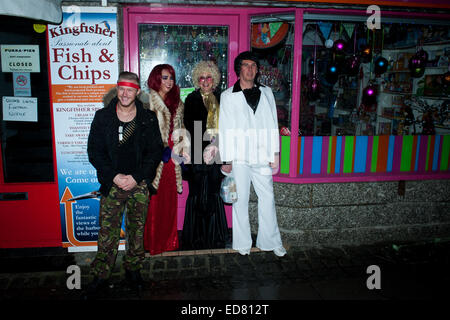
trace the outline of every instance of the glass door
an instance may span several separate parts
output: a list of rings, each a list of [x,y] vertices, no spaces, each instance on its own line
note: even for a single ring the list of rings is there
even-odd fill
[[[172,65],[175,70],[177,83],[180,87],[182,101],[194,88],[192,77],[192,70],[196,63],[202,60],[212,60],[218,65],[221,75],[219,87],[221,91],[234,84],[237,78],[234,72],[233,63],[240,47],[246,47],[245,38],[241,35],[240,24],[242,20],[239,12],[230,9],[218,8],[183,7],[178,8],[136,7],[129,7],[124,9],[124,31],[125,39],[124,62],[124,69],[140,74],[142,89],[148,90],[146,82],[153,67],[158,64],[166,63]],[[188,184],[183,181],[183,192],[178,199],[178,231],[183,228],[185,209],[185,204],[188,193]],[[227,221],[231,228],[231,206],[226,206]]]
[[[200,25],[149,24],[139,24],[139,71],[141,78],[141,87],[147,89],[147,80],[150,73],[154,66],[164,63],[169,64],[174,67],[176,76],[176,81],[181,90],[181,95],[182,101],[194,89],[194,85],[192,77],[192,71],[196,64],[201,61],[213,61],[219,68],[221,75],[220,83],[217,87],[222,91],[227,90],[228,82],[227,78],[228,72],[228,55],[229,27],[221,25],[206,26]]]
[[[176,72],[177,84],[182,88],[192,88],[191,72],[197,61],[210,60],[216,62],[221,72],[221,78],[220,89],[224,90],[237,79],[233,71],[233,62],[238,53],[239,47],[245,43],[239,36],[239,23],[240,17],[238,13],[221,9],[193,8],[147,8],[132,7],[124,9],[124,29],[125,39],[124,62],[124,70],[135,72],[140,75],[142,84],[145,90],[148,76],[154,66],[161,63],[167,63],[173,66]]]
[[[10,72],[2,69],[0,73],[0,135],[1,139],[0,158],[0,248],[46,247],[61,246],[61,234],[57,185],[55,181],[55,172],[51,114],[48,82],[46,33],[35,31],[32,20],[3,16],[0,22],[0,44],[8,46],[12,50],[19,50],[24,45],[35,48],[38,52],[40,72],[16,73]]]

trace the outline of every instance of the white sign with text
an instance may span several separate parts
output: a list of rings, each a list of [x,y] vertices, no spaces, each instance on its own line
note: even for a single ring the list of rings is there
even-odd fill
[[[3,110],[3,121],[15,121],[36,122],[38,121],[37,112],[37,98],[29,97],[10,97],[4,96],[2,100]]]
[[[40,72],[39,45],[16,45],[10,44],[12,45],[1,45],[2,72]]]

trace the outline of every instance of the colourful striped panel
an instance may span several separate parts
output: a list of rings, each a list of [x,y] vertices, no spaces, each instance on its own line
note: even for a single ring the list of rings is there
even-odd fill
[[[373,140],[374,136],[368,136],[367,139],[367,151],[365,163],[365,172],[370,173],[371,171],[371,164],[373,148]]]
[[[300,173],[301,169],[301,155],[302,155],[301,151],[302,141],[302,137],[298,137],[298,141],[297,158],[297,167]]]
[[[396,173],[401,171],[400,170],[402,151],[402,146],[403,136],[391,136],[393,137],[394,145],[394,150],[392,160],[392,172]]]
[[[328,159],[330,155],[329,150],[329,143],[330,137],[326,136],[325,135],[322,139],[321,148],[322,148],[321,155],[321,167],[320,169],[321,173],[325,174],[327,171],[327,169]]]
[[[411,171],[411,161],[413,152],[414,136],[408,135],[404,136],[403,137],[401,153],[401,160],[400,171],[404,172],[407,171]]]
[[[441,145],[440,140],[441,136],[440,135],[436,135],[438,136],[435,136],[435,143],[433,153],[433,159],[432,170],[437,172],[438,168],[439,154],[439,150]]]
[[[418,166],[418,170],[419,172],[423,172],[426,171],[426,167],[427,155],[428,144],[429,136],[424,135],[420,137],[420,140],[418,144],[419,146],[419,153]]]
[[[354,170],[352,170],[356,173],[362,173],[366,171],[366,163],[368,147],[368,136],[358,136],[357,135],[355,144],[354,163]]]
[[[330,136],[329,139],[328,144],[327,171],[328,174],[332,174],[335,173],[336,152],[336,136]]]
[[[384,136],[379,136],[378,149],[378,156],[377,161],[376,172],[386,172],[387,170],[388,157],[389,149],[389,142],[390,136],[386,135],[382,135]]]
[[[341,166],[342,160],[341,162],[342,152],[342,142],[343,138],[342,136],[338,136],[336,140],[336,155],[335,160],[336,158],[335,165],[335,173],[340,173],[341,171]]]
[[[304,160],[304,155],[305,143],[305,139],[306,138],[302,137],[300,138],[299,139],[300,146],[299,149],[300,154],[299,157],[299,173],[301,174],[305,173],[303,172]]]
[[[450,153],[450,135],[445,135],[447,136],[443,136],[442,143],[442,147],[440,169],[442,171],[446,171],[449,169]]]
[[[433,157],[434,153],[435,137],[436,136],[428,136],[428,142],[426,156],[426,160],[425,171],[432,171]]]
[[[312,157],[311,174],[319,174],[321,171],[322,150],[322,136],[314,136],[313,138],[312,153]]]
[[[373,139],[372,148],[371,163],[370,172],[374,173],[375,172],[377,171],[377,162],[378,156],[379,140],[379,136],[374,136]]]
[[[412,172],[420,173],[427,172],[446,171],[450,170],[450,135],[444,136],[424,136],[409,135],[405,136],[335,136],[326,137],[318,136],[299,137],[299,152],[298,157],[299,173],[308,175],[312,174],[321,176],[341,174],[364,173],[398,173]]]
[[[313,136],[308,136],[304,138],[304,148],[303,167],[303,173],[306,174],[311,174],[311,167],[312,163],[311,163],[313,151]]]
[[[394,151],[395,147],[395,136],[389,136],[388,149],[387,160],[387,164],[386,171],[388,172],[392,172],[393,168]]]
[[[328,145],[328,149],[327,166],[327,172],[329,175],[333,171],[331,167],[332,167],[331,163],[335,161],[332,160],[334,154],[336,153],[333,153],[333,146],[332,146],[334,138],[332,135],[331,137],[329,137]]]
[[[411,155],[411,162],[410,171],[417,171],[416,167],[417,159],[417,152],[418,148],[417,147],[417,143],[419,139],[419,136],[411,136],[413,137]]]
[[[419,165],[420,146],[421,136],[415,136],[415,158],[414,171],[418,171]]]
[[[281,136],[281,146],[280,167],[280,173],[285,174],[289,174],[290,160],[290,137],[288,136]]]
[[[343,169],[343,173],[352,173],[353,169],[353,159],[354,151],[355,137],[353,136],[346,136],[344,140],[344,158]]]

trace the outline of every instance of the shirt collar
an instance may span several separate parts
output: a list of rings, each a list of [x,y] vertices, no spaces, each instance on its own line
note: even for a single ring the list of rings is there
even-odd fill
[[[231,92],[235,93],[241,91],[242,91],[242,89],[240,85],[240,80],[238,79],[234,85],[233,87],[233,91]],[[265,86],[257,82],[255,82],[254,86],[259,87],[257,88],[261,87],[263,87]]]

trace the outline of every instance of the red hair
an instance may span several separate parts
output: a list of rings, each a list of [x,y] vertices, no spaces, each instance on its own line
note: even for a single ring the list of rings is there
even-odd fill
[[[148,87],[158,92],[159,92],[161,86],[162,76],[162,71],[167,70],[174,79],[174,84],[171,90],[167,93],[165,99],[164,97],[164,102],[170,111],[173,116],[179,104],[180,98],[180,90],[176,83],[175,70],[171,65],[167,64],[159,64],[154,67],[149,76],[147,82]]]

